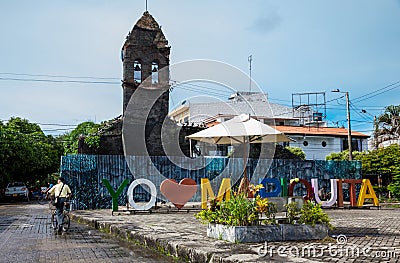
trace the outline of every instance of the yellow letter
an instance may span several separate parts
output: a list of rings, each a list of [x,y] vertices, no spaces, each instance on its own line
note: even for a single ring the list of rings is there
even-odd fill
[[[374,191],[369,179],[363,179],[362,181],[362,185],[360,190],[357,206],[363,206],[365,199],[373,199],[373,202],[374,206],[379,206],[379,202],[377,197]],[[369,192],[367,195],[367,190],[369,190]]]
[[[207,196],[209,196],[211,200],[215,198],[215,196],[208,178],[202,178],[201,181],[201,205],[202,209],[206,209],[207,207]],[[218,201],[221,201],[224,196],[225,196],[226,201],[230,199],[230,193],[231,187],[230,182],[230,178],[223,178],[220,186],[217,198]]]

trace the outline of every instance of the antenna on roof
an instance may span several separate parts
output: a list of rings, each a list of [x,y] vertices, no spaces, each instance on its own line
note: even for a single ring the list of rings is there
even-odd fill
[[[252,80],[251,76],[252,70],[252,59],[253,61],[252,56],[251,54],[248,58],[249,65],[250,79],[249,88],[249,92],[251,92],[251,86]]]
[[[146,12],[148,11],[148,2],[149,1],[145,0]]]

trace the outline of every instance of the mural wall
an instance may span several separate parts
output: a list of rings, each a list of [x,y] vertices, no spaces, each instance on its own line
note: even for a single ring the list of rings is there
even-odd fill
[[[182,178],[192,178],[200,185],[200,178],[209,178],[214,191],[216,193],[223,178],[230,178],[235,188],[243,176],[244,160],[240,158],[199,158],[193,159],[177,157],[173,158],[164,156],[156,157],[131,156],[127,157],[119,155],[68,155],[61,158],[61,176],[65,177],[73,192],[76,203],[76,209],[88,209],[111,208],[111,197],[101,180],[106,178],[115,190],[120,186],[123,180],[127,179],[131,182],[139,178],[146,178],[153,182],[158,188],[162,181],[168,178],[174,179],[179,182]],[[248,159],[246,172],[252,183],[258,184],[260,179],[267,178],[303,178],[307,180],[318,178],[320,183],[325,184],[329,187],[329,179],[361,179],[361,161],[324,161],[320,160],[312,161],[273,159]],[[137,202],[150,200],[149,193],[139,185],[134,190],[134,198]],[[127,201],[127,186],[119,197],[119,205],[125,205]],[[200,202],[200,186],[198,190],[190,201]],[[344,189],[345,200],[348,195]],[[302,194],[300,189],[298,195]]]

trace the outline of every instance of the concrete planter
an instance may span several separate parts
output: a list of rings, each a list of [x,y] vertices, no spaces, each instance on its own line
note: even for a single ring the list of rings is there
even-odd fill
[[[270,241],[282,241],[305,240],[316,240],[325,238],[328,234],[328,227],[324,225],[315,225],[314,227],[309,225],[286,224],[272,225],[250,226],[230,226],[218,224],[209,224],[207,230],[207,236],[232,242],[246,243]]]

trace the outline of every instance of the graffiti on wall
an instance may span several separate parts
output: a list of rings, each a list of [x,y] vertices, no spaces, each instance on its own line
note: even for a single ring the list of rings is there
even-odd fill
[[[230,178],[234,188],[243,176],[243,158],[197,158],[196,163],[191,160],[190,165],[186,158],[175,157],[172,162],[167,156],[151,157],[151,162],[147,159],[137,156],[99,155],[68,155],[61,158],[61,176],[65,177],[74,194],[77,209],[90,209],[111,208],[112,198],[102,179],[107,180],[112,188],[117,190],[124,180],[128,180],[130,185],[135,179],[147,177],[158,189],[165,179],[173,179],[178,182],[185,178],[193,179],[200,189],[201,178],[207,178],[216,193],[224,178]],[[303,178],[307,180],[316,179],[329,187],[330,179],[361,179],[361,161],[314,161],[267,159],[249,159],[246,166],[248,176],[253,183],[257,184],[264,178],[285,178],[289,180],[295,178]],[[145,185],[139,185],[133,189],[132,198],[137,201],[147,201],[151,199],[150,189]],[[118,197],[118,205],[125,205],[128,199],[127,186]],[[201,194],[198,190],[189,201],[201,201]],[[344,199],[349,195],[344,187],[343,191]],[[163,177],[152,176],[157,173],[161,173]],[[299,188],[299,196],[303,189]],[[161,201],[158,195],[156,201]],[[177,167],[177,162],[182,164]]]

